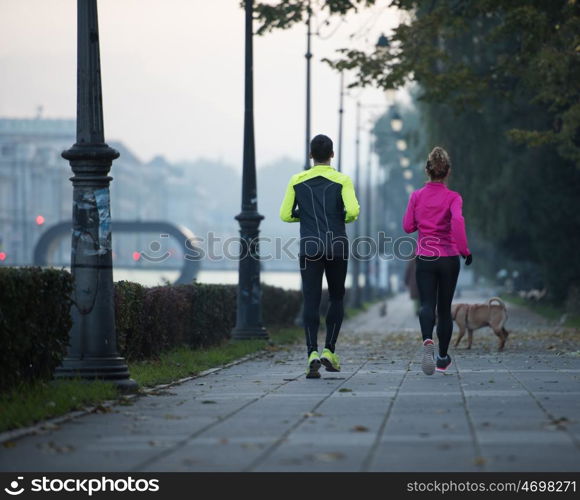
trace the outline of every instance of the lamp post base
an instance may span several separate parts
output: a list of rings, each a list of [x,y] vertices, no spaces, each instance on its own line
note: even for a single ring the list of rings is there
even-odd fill
[[[269,336],[265,328],[257,326],[258,327],[235,327],[232,331],[231,337],[232,341],[247,340],[269,340]]]
[[[80,378],[87,381],[97,380],[101,380],[114,383],[118,390],[125,393],[133,393],[138,391],[139,387],[136,381],[130,378],[128,367],[123,357],[115,357],[113,358],[65,358],[61,366],[57,367],[54,373],[55,379],[67,379]]]

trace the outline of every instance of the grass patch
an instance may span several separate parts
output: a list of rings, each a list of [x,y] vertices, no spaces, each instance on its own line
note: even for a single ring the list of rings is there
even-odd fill
[[[0,432],[29,425],[35,422],[55,417],[76,409],[80,409],[84,406],[115,398],[118,394],[115,386],[111,383],[100,381],[88,383],[81,380],[56,380],[51,382],[37,382],[23,385],[7,393],[0,394]]]
[[[178,379],[196,374],[211,368],[223,365],[245,356],[268,348],[272,349],[276,346],[292,344],[302,338],[302,330],[298,328],[285,328],[283,329],[269,331],[271,339],[271,344],[261,340],[252,340],[226,343],[222,345],[202,350],[195,350],[185,347],[175,349],[162,354],[159,359],[142,361],[129,363],[129,369],[131,376],[141,386],[152,386],[173,381]]]
[[[0,395],[0,432],[30,425],[90,405],[97,405],[107,400],[114,399],[118,396],[115,386],[111,383],[102,381],[60,380],[22,384],[16,389]],[[137,381],[140,386],[147,387],[169,382],[198,373],[207,369],[223,365],[247,355],[266,349],[274,350],[284,345],[289,345],[303,339],[303,330],[299,328],[270,329],[271,344],[265,341],[247,341],[233,342],[203,350],[195,350],[185,347],[163,353],[158,360],[149,360],[129,363],[130,376]]]
[[[531,302],[516,295],[506,294],[502,294],[501,298],[515,305],[523,306],[544,317],[551,320],[559,321],[565,313],[567,318],[562,326],[574,328],[580,328],[580,315],[578,314],[566,313],[565,309],[548,304]]]
[[[224,345],[203,350],[193,350],[187,347],[178,348],[162,354],[158,360],[147,360],[129,363],[129,369],[132,377],[141,386],[153,386],[196,374],[208,369],[226,364],[234,360],[261,350],[267,346],[267,342],[250,340],[245,342],[229,343]]]

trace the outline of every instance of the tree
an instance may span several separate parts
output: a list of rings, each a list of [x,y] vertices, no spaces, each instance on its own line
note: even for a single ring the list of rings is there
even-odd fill
[[[528,91],[532,103],[540,105],[548,112],[546,121],[533,129],[524,127],[511,129],[508,134],[514,141],[532,146],[551,144],[556,146],[560,155],[580,165],[580,82],[580,4],[575,0],[392,0],[389,5],[409,13],[409,21],[400,25],[393,31],[389,50],[365,52],[346,48],[339,51],[343,57],[329,63],[337,69],[353,69],[357,74],[355,85],[373,85],[386,89],[399,87],[412,80],[421,84],[425,92],[422,98],[434,102],[445,101],[459,110],[482,105],[482,97],[493,91],[503,99],[517,100],[520,88]],[[258,35],[276,29],[286,29],[304,20],[310,0],[284,0],[277,2],[261,2],[256,5],[256,16],[260,24]],[[333,15],[341,15],[375,4],[378,0],[330,0],[322,2],[312,2],[313,7]],[[458,38],[464,42],[465,57],[455,58],[448,48]]]
[[[440,144],[453,154],[452,186],[463,194],[468,229],[481,244],[481,254],[487,256],[486,267],[491,271],[506,267],[513,271],[527,270],[526,286],[547,286],[553,300],[560,302],[580,288],[580,263],[575,255],[580,243],[580,67],[580,7],[576,0],[392,0],[389,5],[407,13],[407,20],[392,31],[386,51],[371,48],[368,52],[343,48],[330,64],[338,70],[352,70],[356,75],[355,85],[394,89],[415,81],[418,85],[422,122],[430,144]],[[303,20],[309,5],[333,15],[341,15],[379,2],[374,0],[336,0],[309,4],[308,0],[290,0],[258,4],[256,11],[261,35],[273,29],[285,29]]]

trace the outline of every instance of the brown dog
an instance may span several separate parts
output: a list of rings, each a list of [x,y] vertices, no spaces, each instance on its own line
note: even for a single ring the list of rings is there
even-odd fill
[[[467,330],[468,335],[468,342],[467,349],[471,349],[473,338],[473,331],[481,328],[485,326],[489,326],[499,338],[499,342],[498,351],[503,350],[506,341],[509,333],[504,327],[508,317],[505,303],[496,296],[488,300],[487,304],[466,304],[464,303],[452,304],[451,308],[452,318],[457,324],[459,328],[459,334],[455,343],[456,348]],[[499,304],[491,304],[496,301]]]

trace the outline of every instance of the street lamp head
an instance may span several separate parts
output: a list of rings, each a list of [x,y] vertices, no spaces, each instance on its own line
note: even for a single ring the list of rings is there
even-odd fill
[[[388,48],[390,44],[388,39],[384,33],[382,33],[378,40],[376,44],[376,48],[379,49],[384,49]]]
[[[402,130],[403,126],[403,121],[400,115],[397,111],[395,111],[392,117],[391,122],[391,126],[393,131],[398,132]]]

